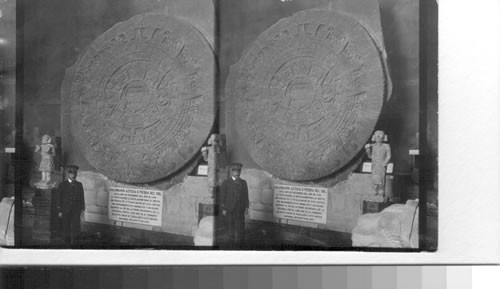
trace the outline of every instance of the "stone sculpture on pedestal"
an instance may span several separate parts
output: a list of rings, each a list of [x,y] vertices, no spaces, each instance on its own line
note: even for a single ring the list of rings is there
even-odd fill
[[[212,134],[208,141],[208,146],[203,147],[201,150],[204,160],[208,162],[208,175],[207,180],[209,193],[213,201],[215,198],[217,188],[219,184],[219,174],[225,163],[225,135]],[[212,215],[217,214],[217,209],[215,208],[213,203],[209,204],[200,204],[198,213],[200,216],[200,220],[199,225],[194,237],[194,244],[197,246],[213,246],[214,244],[215,217]],[[207,212],[201,212],[202,208],[211,212],[210,216]]]
[[[35,152],[40,151],[41,156],[41,160],[39,166],[39,171],[41,172],[42,176],[41,180],[35,184],[36,187],[42,189],[47,189],[55,187],[55,183],[51,181],[52,173],[54,170],[54,163],[55,149],[52,143],[52,137],[48,135],[43,135],[41,144],[36,146]]]
[[[33,233],[32,237],[36,244],[49,244],[51,240],[51,228],[52,230],[51,217],[53,213],[51,210],[51,206],[53,198],[53,190],[56,186],[57,182],[51,179],[54,168],[55,147],[52,143],[52,137],[46,134],[42,138],[41,144],[36,146],[35,152],[40,152],[41,158],[38,168],[42,175],[41,180],[35,183],[35,194],[32,201],[33,203],[35,214]]]
[[[365,149],[368,156],[372,161],[372,167],[371,172],[372,176],[373,188],[376,196],[380,196],[385,198],[385,181],[386,169],[389,162],[391,158],[391,149],[389,145],[382,142],[387,140],[387,135],[383,131],[379,130],[373,134],[372,139],[374,143],[365,145]]]

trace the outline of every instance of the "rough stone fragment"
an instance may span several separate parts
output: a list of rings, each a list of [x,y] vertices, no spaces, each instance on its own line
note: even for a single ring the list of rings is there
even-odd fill
[[[0,204],[0,246],[14,246],[14,199],[8,198],[3,198]]]
[[[146,183],[167,177],[177,171],[192,159],[208,136],[214,117],[214,54],[204,36],[195,28],[182,20],[159,14],[143,14],[117,24],[96,39],[72,68],[67,70],[62,90],[62,98],[69,98],[70,104],[71,132],[91,165],[110,178],[127,183]]]
[[[385,90],[385,74],[378,48],[368,32],[353,18],[336,12],[321,10],[306,10],[281,20],[260,35],[233,67],[226,83],[226,95],[231,96],[238,134],[244,141],[253,160],[263,168],[280,178],[299,181],[314,180],[330,175],[342,168],[354,158],[366,142],[372,132],[383,105]]]
[[[352,241],[354,247],[373,247],[396,248],[418,248],[418,239],[419,217],[418,200],[408,200],[406,204],[394,204],[379,213],[367,214],[362,215],[359,219],[357,225],[352,232]]]
[[[193,241],[195,246],[213,246],[214,244],[214,226],[215,220],[213,216],[209,216],[201,219],[199,226],[194,235],[194,237]]]

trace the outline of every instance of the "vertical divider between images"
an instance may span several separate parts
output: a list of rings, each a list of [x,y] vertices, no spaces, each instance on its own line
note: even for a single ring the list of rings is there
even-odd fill
[[[24,104],[23,100],[24,94],[24,15],[24,0],[16,0],[16,84],[15,93],[16,97],[15,106],[15,144],[14,167],[14,185],[15,207],[14,242],[16,248],[23,247],[22,232],[22,212],[23,206],[22,185],[23,183],[21,178],[23,174],[22,170],[23,150],[23,136],[24,112],[23,110]]]

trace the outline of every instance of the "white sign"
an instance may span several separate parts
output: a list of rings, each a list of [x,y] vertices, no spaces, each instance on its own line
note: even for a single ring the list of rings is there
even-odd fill
[[[409,151],[409,155],[419,155],[419,149],[410,149]]]
[[[273,213],[275,217],[300,221],[326,224],[328,192],[327,194],[327,188],[313,187],[291,186],[285,185],[274,185],[274,194]]]
[[[208,165],[199,165],[197,171],[197,175],[206,175],[204,176],[208,175]]]
[[[371,173],[372,169],[372,163],[370,162],[364,162],[362,166],[362,172]],[[386,173],[391,174],[393,173],[393,167],[394,169],[393,163],[389,163],[386,168]]]
[[[161,226],[163,201],[163,196],[162,191],[128,188],[111,187],[109,193],[109,217],[111,220],[127,222],[155,226]]]

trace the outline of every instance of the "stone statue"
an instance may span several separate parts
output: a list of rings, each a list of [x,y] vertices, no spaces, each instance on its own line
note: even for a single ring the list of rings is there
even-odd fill
[[[383,141],[387,141],[387,135],[383,131],[379,130],[373,134],[372,138],[373,144],[365,144],[365,149],[368,156],[372,161],[372,171],[371,169],[372,176],[373,188],[375,192],[375,196],[385,197],[385,178],[386,168],[391,158],[391,149],[388,143],[383,143]]]
[[[42,137],[42,141],[40,145],[36,145],[35,152],[39,151],[41,155],[41,159],[39,167],[39,171],[41,171],[42,175],[42,179],[35,185],[38,187],[50,187],[51,177],[54,170],[54,163],[55,149],[52,143],[52,137],[46,134]]]
[[[352,245],[355,247],[371,247],[394,248],[418,248],[419,208],[419,202],[417,198],[416,200],[409,200],[404,204],[394,204],[388,207],[379,213],[369,213],[360,216],[356,226],[352,232]]]

